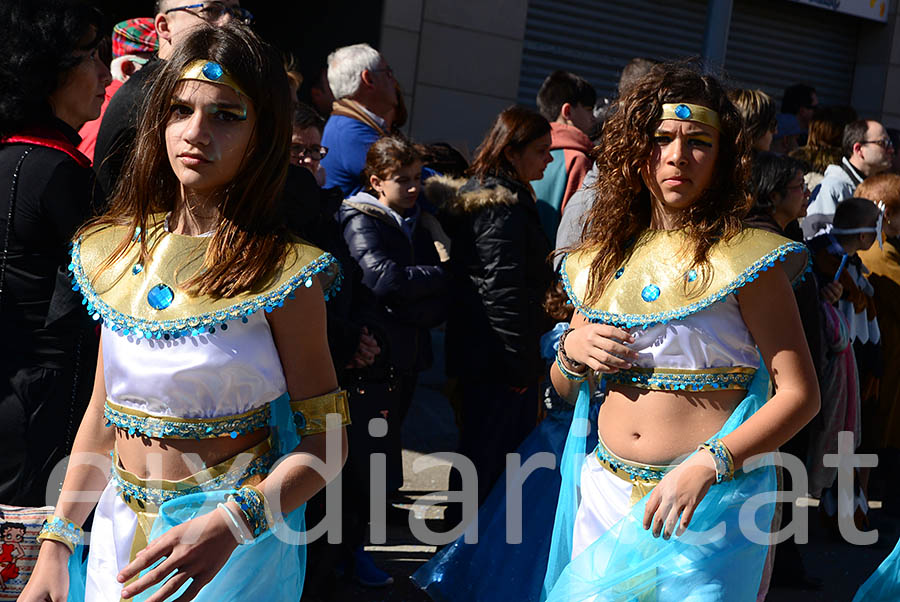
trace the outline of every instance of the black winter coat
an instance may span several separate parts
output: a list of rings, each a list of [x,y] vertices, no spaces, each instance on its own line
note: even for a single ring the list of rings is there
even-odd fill
[[[542,228],[532,192],[520,183],[502,177],[490,177],[481,182],[474,177],[460,187],[461,180],[430,179],[425,192],[436,202],[435,188],[441,186],[458,187],[458,193],[450,195],[441,208],[441,220],[452,242],[451,265],[454,300],[448,320],[446,342],[448,374],[469,380],[501,382],[514,387],[528,386],[537,382],[546,369],[539,351],[539,338],[553,326],[543,309],[544,295],[554,279],[548,257],[552,248]]]
[[[432,232],[441,227],[430,213],[420,211],[410,240],[386,208],[373,203],[359,202],[362,193],[343,202],[339,214],[339,220],[350,254],[364,273],[362,282],[374,295],[377,301],[373,317],[387,338],[386,359],[396,368],[405,371],[419,371],[429,368],[433,360],[429,330],[446,320],[449,297],[449,276],[442,264]]]

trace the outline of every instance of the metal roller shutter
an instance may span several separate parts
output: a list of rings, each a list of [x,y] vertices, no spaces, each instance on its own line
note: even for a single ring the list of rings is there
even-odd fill
[[[850,104],[858,36],[861,19],[784,0],[743,0],[735,2],[725,62],[726,71],[733,84],[745,87],[762,89],[779,99],[785,87],[801,82],[815,87],[821,104]]]
[[[668,0],[664,2],[641,0],[622,2],[590,0],[529,0],[518,100],[523,105],[534,106],[537,92],[545,77],[555,69],[566,69],[584,77],[596,88],[599,97],[614,98],[621,68],[632,58],[639,56],[661,59],[673,59],[700,54],[704,33],[706,0]]]
[[[521,104],[534,106],[537,92],[545,76],[555,69],[567,69],[584,77],[596,87],[599,97],[614,98],[621,68],[633,57],[642,56],[665,60],[700,55],[706,20],[706,0],[634,0],[626,2],[603,0],[531,0],[528,9],[518,99]],[[807,83],[817,88],[822,103],[849,103],[853,77],[859,19],[783,0],[735,0],[725,66],[731,84],[741,86],[761,88],[779,98],[784,87],[799,82]]]

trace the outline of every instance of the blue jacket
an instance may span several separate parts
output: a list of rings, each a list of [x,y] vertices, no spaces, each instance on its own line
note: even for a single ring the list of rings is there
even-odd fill
[[[450,278],[443,265],[435,244],[435,238],[445,238],[436,219],[423,210],[405,219],[379,204],[368,193],[361,193],[344,201],[338,213],[339,222],[351,256],[362,270],[362,284],[373,292],[375,299],[373,320],[387,337],[385,352],[392,366],[405,371],[421,371],[431,366],[432,358],[429,329],[442,323],[447,317]]]
[[[381,137],[377,131],[364,123],[353,118],[340,115],[332,115],[326,123],[322,139],[322,145],[328,148],[328,154],[322,159],[321,164],[326,169],[326,181],[325,188],[339,187],[347,198],[361,191],[363,184],[361,175],[365,167],[368,148]]]

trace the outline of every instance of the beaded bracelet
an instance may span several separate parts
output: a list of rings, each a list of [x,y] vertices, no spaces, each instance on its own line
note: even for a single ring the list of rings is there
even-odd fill
[[[565,350],[564,344],[567,337],[573,330],[571,327],[567,327],[561,335],[558,344],[558,351],[561,355],[564,362],[568,364],[576,372],[584,369],[586,364],[576,361],[569,357]]]
[[[575,382],[584,382],[587,378],[587,370],[581,373],[574,372],[565,366],[565,362],[560,353],[557,353],[556,358],[556,364],[563,376],[568,380]]]
[[[246,519],[253,537],[258,537],[270,528],[274,522],[269,506],[264,494],[258,489],[249,485],[244,485],[228,498],[235,501],[240,508]]]
[[[46,519],[37,538],[38,541],[51,540],[62,543],[68,547],[70,552],[74,552],[75,548],[82,543],[84,535],[83,529],[74,522],[63,517],[54,515]]]
[[[721,439],[713,439],[698,446],[698,450],[702,449],[708,451],[714,457],[716,468],[716,485],[734,478],[735,467],[733,457],[730,451]]]

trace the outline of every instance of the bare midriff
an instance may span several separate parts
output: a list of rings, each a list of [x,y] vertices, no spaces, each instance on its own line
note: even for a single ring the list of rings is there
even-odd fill
[[[735,408],[747,394],[741,390],[709,391],[698,392],[649,390],[619,385],[611,386],[601,407],[598,418],[599,433],[607,449],[619,457],[639,463],[657,465],[669,465],[694,451],[697,447],[719,431]]]
[[[197,472],[199,468],[193,463],[185,462],[185,454],[195,454],[205,467],[212,467],[254,446],[267,438],[269,434],[268,429],[262,429],[232,438],[227,436],[207,439],[163,439],[129,435],[126,430],[116,428],[116,448],[121,466],[141,479],[162,479],[174,481],[186,478]]]

